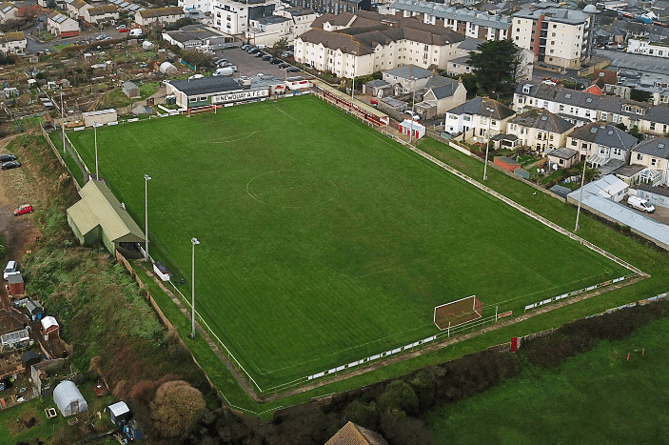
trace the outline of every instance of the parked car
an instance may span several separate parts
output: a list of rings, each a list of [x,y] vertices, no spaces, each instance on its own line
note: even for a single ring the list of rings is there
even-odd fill
[[[96,37],[96,40],[101,41],[107,38],[106,34],[101,34]]]
[[[13,168],[17,168],[21,166],[21,164],[17,161],[11,161],[7,162],[3,162],[1,165],[2,170],[12,169]]]
[[[266,56],[266,53],[263,52],[259,50],[255,55],[255,57],[262,57]]]
[[[248,44],[245,44],[241,46],[241,49],[245,51],[246,51],[251,48],[252,48],[252,45]]]
[[[235,71],[235,70],[231,69],[234,67],[226,67],[224,68],[219,68],[212,73],[212,76],[224,76],[228,77],[233,75]]]
[[[122,33],[131,31],[130,30],[130,28],[126,27],[121,27],[123,28],[119,28],[118,31],[118,32]]]
[[[214,62],[217,66],[218,65],[225,63],[229,63],[228,59],[223,58],[219,58]]]
[[[0,157],[0,162],[3,162],[14,161],[17,159],[15,155],[7,154],[1,154]]]
[[[411,110],[406,110],[405,113],[409,115],[412,119],[417,121],[420,120],[420,116],[416,113]]]
[[[300,70],[299,68],[293,67],[292,66],[288,68],[285,70],[288,72],[299,72]]]
[[[255,54],[261,51],[258,48],[252,47],[247,50],[247,52],[250,54]]]
[[[655,211],[655,207],[646,200],[636,196],[630,196],[627,202],[629,206],[637,210],[649,213],[653,213]]]
[[[270,63],[273,64],[279,64],[283,62],[280,58],[279,58],[274,57],[270,59]]]
[[[281,68],[285,68],[283,69],[290,67],[290,64],[286,63],[287,62],[283,62],[279,64],[280,69]]]
[[[267,61],[271,61],[273,58],[274,57],[268,54],[264,54],[262,57],[262,60]]]
[[[34,210],[32,206],[33,205],[27,204],[23,205],[22,205],[13,212],[15,216],[24,215],[22,214],[30,213]]]
[[[232,66],[234,65],[230,62],[228,61],[224,61],[226,62],[223,62],[219,64],[216,64],[220,67],[227,67]]]
[[[189,80],[197,79],[202,78],[205,76],[202,74],[194,74],[196,75],[189,76],[188,79]]]
[[[3,272],[3,279],[8,280],[9,275],[14,275],[18,273],[19,273],[20,269],[19,270],[19,265],[16,261],[10,260],[7,264]]]
[[[120,31],[123,28],[127,28],[127,25],[123,24],[120,24],[115,28]]]

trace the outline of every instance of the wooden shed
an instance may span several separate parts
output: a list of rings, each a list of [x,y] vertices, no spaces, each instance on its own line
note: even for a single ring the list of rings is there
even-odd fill
[[[8,285],[8,292],[10,296],[16,296],[25,294],[25,287],[21,272],[17,272],[19,273],[9,275],[8,280],[9,284]]]
[[[134,83],[130,81],[127,81],[123,83],[123,92],[127,97],[132,98],[136,98],[140,97],[140,90],[138,86]]]
[[[41,321],[41,333],[47,341],[50,336],[59,336],[59,325],[56,319],[52,316],[45,316]]]
[[[521,164],[519,162],[504,156],[494,157],[494,163],[499,166],[513,173],[516,169],[521,167]]]

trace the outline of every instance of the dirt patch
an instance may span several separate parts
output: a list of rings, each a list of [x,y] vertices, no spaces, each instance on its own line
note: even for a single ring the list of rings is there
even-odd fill
[[[7,421],[5,424],[8,430],[12,435],[16,435],[40,424],[40,420],[35,414],[34,412],[26,412],[17,417]]]
[[[22,160],[22,167],[12,170],[0,171],[0,232],[5,241],[7,258],[19,260],[26,251],[30,251],[34,247],[36,237],[41,235],[34,222],[32,214],[13,216],[13,210],[23,204],[32,204],[37,210],[46,200],[48,190],[44,189],[40,192],[39,184],[30,170],[30,165]],[[0,141],[0,152],[4,152],[7,145],[15,137],[10,137]]]

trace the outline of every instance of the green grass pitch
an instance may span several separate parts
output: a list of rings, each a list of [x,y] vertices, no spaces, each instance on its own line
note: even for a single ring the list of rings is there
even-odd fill
[[[100,173],[140,225],[144,226],[144,174],[149,174],[149,227],[152,256],[176,269],[187,280],[180,288],[186,294],[190,288],[191,238],[196,236],[202,243],[196,247],[196,308],[263,390],[299,378],[413,342],[439,332],[433,323],[433,307],[474,294],[491,310],[522,312],[524,305],[627,274],[623,268],[537,222],[416,155],[349,116],[310,96],[227,108],[214,113],[158,119],[97,129]],[[68,133],[89,168],[95,170],[93,130]]]

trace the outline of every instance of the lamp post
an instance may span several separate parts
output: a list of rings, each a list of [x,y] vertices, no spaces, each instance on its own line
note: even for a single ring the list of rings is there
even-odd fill
[[[192,287],[192,327],[191,338],[195,339],[195,267],[194,269],[195,263],[195,245],[201,244],[200,243],[197,238],[193,237],[191,240],[192,246],[192,281],[191,279]]]
[[[415,82],[416,78],[412,75],[411,80],[413,81],[412,88],[412,105],[411,112],[412,122],[410,132],[410,138],[409,142],[411,145],[412,139],[412,134],[414,130],[414,121],[415,123],[414,117],[415,97]]]
[[[149,246],[148,233],[148,181],[152,178],[147,174],[144,175],[145,183],[145,258],[148,259],[149,257],[149,251],[148,244]]]
[[[65,134],[64,129],[64,113],[63,98],[63,94],[62,89],[60,94],[61,98],[61,121],[62,139],[64,152],[63,153],[64,158],[66,155]]]
[[[577,208],[577,213],[574,232],[577,232],[579,228],[579,222],[581,206],[583,195],[583,191],[585,175],[587,162],[587,151],[585,156],[582,174],[580,190],[579,196],[579,200]]]
[[[97,138],[97,122],[94,122],[94,138],[95,154],[96,174],[96,181],[99,181],[98,159]]]
[[[352,103],[354,99],[355,77],[355,68],[357,52],[355,51],[352,52],[354,58],[353,61],[353,69],[352,84],[351,99]]]
[[[489,151],[490,133],[490,129],[493,111],[495,111],[491,108],[486,106],[486,111],[490,112],[489,113],[488,120],[488,128],[486,136],[487,136],[486,149],[484,165],[483,181],[487,180],[487,175],[488,155]]]

